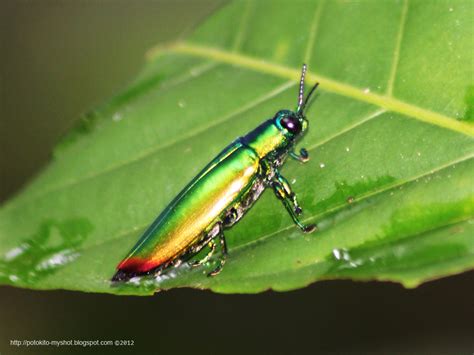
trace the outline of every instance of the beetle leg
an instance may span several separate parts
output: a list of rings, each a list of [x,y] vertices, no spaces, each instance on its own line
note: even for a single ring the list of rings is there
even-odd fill
[[[298,204],[296,196],[292,190],[287,180],[276,171],[274,178],[272,180],[272,186],[277,197],[281,200],[295,223],[303,232],[308,233],[313,232],[316,228],[315,224],[306,225],[301,222],[298,217],[302,213],[302,209]]]
[[[300,154],[299,155],[293,151],[293,150],[289,152],[289,155],[294,159],[299,161],[303,163],[307,162],[309,160],[309,156],[308,152],[305,148],[301,148],[300,150]]]
[[[206,263],[207,262],[208,262],[214,253],[216,248],[216,244],[214,240],[212,240],[207,243],[210,248],[210,250],[206,256],[200,260],[191,263],[191,267],[196,267]]]
[[[224,226],[229,227],[236,223],[236,222],[239,217],[239,216],[236,209],[234,208],[232,208],[227,214],[224,219],[223,222]]]
[[[220,273],[225,263],[227,255],[227,247],[225,237],[222,228],[221,229],[219,235],[219,239],[221,250],[221,254],[218,265],[214,270],[210,272],[207,276],[215,276]]]

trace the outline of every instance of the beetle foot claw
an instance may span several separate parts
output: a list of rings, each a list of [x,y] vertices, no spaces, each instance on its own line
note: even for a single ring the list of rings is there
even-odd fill
[[[207,277],[213,277],[217,275],[221,272],[222,268],[223,267],[220,267],[216,268],[216,269],[212,271],[207,274]]]
[[[200,266],[203,264],[199,261],[195,261],[190,263],[191,268],[195,268]]]
[[[309,156],[308,152],[305,148],[301,148],[300,151],[301,162],[304,162],[302,163],[309,161]]]
[[[300,150],[300,154],[299,155],[293,151],[289,151],[291,152],[289,153],[292,158],[301,162],[302,163],[307,163],[305,162],[309,161],[309,156],[308,152],[305,148],[301,148]]]
[[[317,228],[316,224],[310,224],[312,225],[308,225],[303,228],[303,232],[306,233],[311,233],[318,229]]]
[[[225,260],[221,260],[218,266],[212,271],[207,274],[208,277],[213,277],[219,274],[222,270],[223,266],[225,262]]]

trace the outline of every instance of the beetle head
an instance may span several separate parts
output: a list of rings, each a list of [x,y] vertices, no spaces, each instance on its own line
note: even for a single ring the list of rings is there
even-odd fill
[[[303,115],[293,111],[287,110],[281,110],[276,113],[274,119],[275,125],[282,131],[287,138],[291,139],[295,139],[303,133],[307,129],[308,125],[308,121]]]
[[[296,111],[286,110],[282,110],[276,113],[274,120],[276,125],[289,139],[293,140],[302,135],[304,131],[308,128],[308,121],[304,114],[304,110],[311,96],[320,83],[317,83],[313,86],[308,95],[304,99],[304,85],[307,66],[303,64],[298,97],[298,105]]]

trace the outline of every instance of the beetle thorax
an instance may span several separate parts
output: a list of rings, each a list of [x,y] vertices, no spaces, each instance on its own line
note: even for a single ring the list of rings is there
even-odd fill
[[[290,146],[292,142],[285,136],[279,128],[275,125],[273,120],[268,120],[243,137],[243,143],[255,150],[255,151],[260,158],[264,158],[269,154],[276,151],[286,150],[286,148]]]

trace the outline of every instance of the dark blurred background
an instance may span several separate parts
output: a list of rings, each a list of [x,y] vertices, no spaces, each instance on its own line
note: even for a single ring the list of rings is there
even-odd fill
[[[181,289],[160,293],[152,297],[124,297],[63,291],[35,291],[0,286],[0,354],[98,353],[221,354],[407,353],[412,354],[474,354],[474,271],[428,283],[414,290],[407,290],[396,284],[388,283],[337,281],[320,282],[304,289],[285,293],[268,292],[257,295],[223,295],[188,289]],[[47,163],[53,145],[81,113],[106,100],[128,84],[143,64],[145,51],[158,43],[185,36],[204,18],[224,4],[224,0],[152,1],[115,0],[39,1],[1,0],[0,5],[1,40],[0,103],[0,203],[11,197]],[[11,339],[48,340],[75,339],[134,340],[134,347],[88,348],[15,347],[10,345]]]

